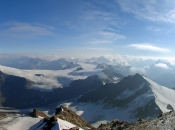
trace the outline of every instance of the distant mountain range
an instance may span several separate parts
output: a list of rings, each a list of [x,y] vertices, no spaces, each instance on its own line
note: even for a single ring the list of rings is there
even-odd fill
[[[24,57],[16,58],[15,57],[10,59],[6,58],[1,58],[0,61],[0,65],[6,66],[19,69],[32,70],[62,70],[69,69],[77,67],[82,67],[81,71],[84,68],[78,63],[81,62],[88,64],[92,64],[98,66],[95,68],[100,69],[104,69],[105,67],[117,73],[121,74],[125,76],[132,75],[136,73],[139,73],[144,75],[148,77],[153,80],[160,76],[161,75],[167,73],[175,73],[175,64],[173,60],[152,59],[136,58],[132,58],[128,56],[114,55],[116,56],[103,56],[80,60],[76,59],[69,59],[61,58],[56,60],[50,61],[37,58]]]
[[[50,61],[37,58],[23,57],[19,57],[21,58],[12,58],[8,60],[9,59],[4,59],[0,60],[0,64],[4,66],[6,66],[21,69],[39,69],[56,70],[68,69],[79,66],[80,65],[76,64],[78,61],[79,60],[74,60],[70,59],[68,60],[64,58],[59,59]],[[95,65],[102,64],[106,64],[118,66],[129,66],[129,64],[125,60],[120,57],[117,57],[120,59],[109,59],[103,56],[94,58],[96,57],[94,57],[89,59],[84,60],[84,62],[92,64],[97,64]]]
[[[10,61],[8,60],[4,61],[0,61],[0,64],[5,66],[21,69],[26,69],[30,70],[37,69],[43,70],[41,69],[53,70],[57,70],[68,69],[72,68],[76,66],[78,66],[78,65],[74,63],[74,66],[72,62],[62,58],[57,60],[49,61],[37,58],[22,57],[20,58],[15,58],[10,60]]]

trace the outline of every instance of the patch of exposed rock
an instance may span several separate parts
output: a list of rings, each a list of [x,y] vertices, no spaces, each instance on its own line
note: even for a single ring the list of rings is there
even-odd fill
[[[36,108],[34,109],[33,110],[29,115],[33,117],[37,117],[38,119],[38,117],[49,118],[49,116],[48,116],[44,113]]]
[[[4,112],[0,112],[0,119],[6,116],[8,114]]]

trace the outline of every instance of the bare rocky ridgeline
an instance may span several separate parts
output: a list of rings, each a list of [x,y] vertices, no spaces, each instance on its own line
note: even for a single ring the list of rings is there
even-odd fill
[[[175,112],[173,111],[169,111],[171,112],[163,113],[159,116],[157,118],[151,119],[141,119],[136,122],[130,122],[132,123],[124,122],[120,122],[119,120],[115,120],[110,123],[104,124],[102,124],[97,128],[101,130],[105,129],[110,130],[110,129],[113,130],[175,130]]]

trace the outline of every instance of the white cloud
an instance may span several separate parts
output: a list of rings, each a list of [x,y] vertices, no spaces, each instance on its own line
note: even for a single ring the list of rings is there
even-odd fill
[[[131,74],[139,73],[140,74],[144,74],[145,76],[146,72],[146,69],[149,69],[145,67],[136,68],[138,67],[131,67],[129,70]]]
[[[134,44],[128,45],[128,47],[132,47],[140,50],[145,50],[158,52],[165,53],[169,53],[170,51],[170,50],[166,48],[162,48],[155,46],[151,44],[141,43],[143,44]]]
[[[54,28],[46,25],[38,24],[21,23],[19,22],[11,22],[13,23],[8,23],[0,25],[3,26],[5,29],[1,31],[0,30],[0,35],[3,36],[13,37],[18,38],[32,38],[40,36],[51,36],[55,35],[53,31]]]
[[[171,69],[166,65],[168,64],[162,63],[157,63],[159,64],[155,64],[155,67],[166,69]]]
[[[175,11],[174,7],[175,5],[175,1],[169,0],[131,0],[117,0],[117,1],[120,5],[123,11],[128,12],[134,14],[137,18],[142,19],[146,19],[152,21],[156,21],[161,22],[159,21],[166,22],[175,22]]]

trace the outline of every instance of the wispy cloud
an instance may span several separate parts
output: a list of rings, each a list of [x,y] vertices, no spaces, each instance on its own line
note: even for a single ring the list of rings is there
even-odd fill
[[[111,44],[112,42],[111,41],[103,40],[92,40],[87,43],[92,44]]]
[[[38,24],[21,23],[19,22],[13,22],[11,23],[2,24],[0,25],[4,27],[5,28],[1,31],[0,32],[0,36],[5,36],[19,38],[33,38],[41,36],[52,36],[56,34],[53,32],[54,28],[46,25]]]
[[[157,32],[155,33],[160,32],[164,30],[161,28],[156,27],[152,26],[147,26],[146,29],[152,31],[153,32]]]
[[[156,52],[167,53],[171,52],[169,49],[165,48],[158,47],[151,44],[141,43],[143,44],[131,44],[126,47],[130,47],[141,50],[153,51]]]
[[[84,5],[85,7],[87,9],[82,11],[83,15],[80,18],[78,22],[79,23],[78,26],[80,32],[82,32],[78,37],[77,35],[77,40],[82,43],[93,44],[109,44],[116,43],[116,39],[117,40],[125,39],[127,37],[124,35],[119,33],[121,32],[120,30],[124,22],[121,22],[120,16],[119,15],[116,9],[117,8],[112,6],[117,3],[113,2],[108,2],[102,1],[104,2],[90,1],[89,1]],[[74,24],[72,21],[72,26],[76,24],[77,26],[77,23]],[[100,8],[104,6],[106,7],[104,8]]]
[[[84,47],[86,48],[81,48],[85,50],[96,51],[109,51],[114,50],[112,48],[108,48],[98,47]]]
[[[175,1],[169,0],[136,0],[131,0],[133,1],[127,0],[117,0],[117,1],[120,5],[123,11],[128,12],[134,14],[137,18],[142,19],[146,19],[151,21],[166,22],[175,22],[175,8],[174,10]]]
[[[115,27],[120,28],[120,27],[123,23],[121,21],[119,17],[119,15],[117,15],[117,13],[113,7],[113,11],[108,11],[104,9],[99,9],[98,6],[96,8],[93,4],[93,7],[89,6],[89,7],[88,11],[87,9],[83,17],[81,18],[84,19],[84,22],[88,22],[90,26],[91,23],[93,23],[92,26],[95,25],[97,26],[95,27],[108,28],[111,26]],[[108,8],[107,6],[106,8]]]
[[[99,34],[104,37],[110,39],[118,40],[119,39],[123,39],[127,38],[123,35],[115,33],[116,32],[102,31],[104,32],[100,32]]]
[[[99,32],[94,32],[88,33],[84,35],[82,35],[76,38],[73,38],[77,40],[77,39],[83,43],[90,44],[112,44],[116,42],[117,40],[126,39],[126,37],[125,36],[114,32],[102,31],[97,31]]]

